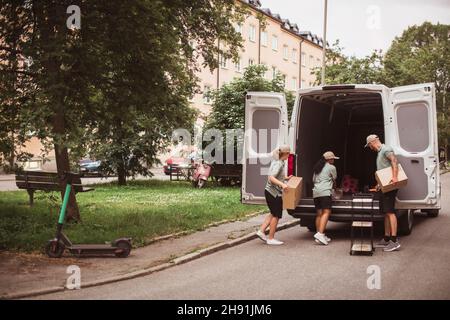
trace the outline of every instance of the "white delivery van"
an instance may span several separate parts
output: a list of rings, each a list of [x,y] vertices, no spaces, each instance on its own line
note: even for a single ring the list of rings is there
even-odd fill
[[[407,186],[399,191],[396,203],[399,217],[399,230],[402,235],[411,233],[413,223],[414,211],[420,210],[436,218],[440,209],[440,185],[435,94],[434,84],[429,83],[393,88],[381,85],[343,85],[316,87],[298,91],[290,122],[288,118],[286,102],[283,94],[270,92],[248,92],[246,97],[244,149],[241,199],[243,203],[254,204],[265,204],[264,191],[271,155],[270,151],[282,144],[290,144],[292,152],[287,163],[287,175],[292,174],[304,178],[302,199],[295,210],[287,210],[292,217],[300,218],[300,225],[314,231],[315,211],[312,195],[312,168],[325,151],[331,150],[342,159],[334,161],[337,168],[339,186],[344,175],[350,175],[359,180],[358,191],[363,192],[376,185],[374,174],[376,170],[376,153],[364,147],[366,137],[373,133],[378,135],[383,142],[393,147],[398,159],[409,178]],[[352,195],[348,194],[337,200],[333,200],[331,221],[350,221],[352,213],[364,215],[369,214],[371,209],[352,206]],[[374,205],[375,219],[380,221],[384,218],[379,212],[379,203],[375,200]]]

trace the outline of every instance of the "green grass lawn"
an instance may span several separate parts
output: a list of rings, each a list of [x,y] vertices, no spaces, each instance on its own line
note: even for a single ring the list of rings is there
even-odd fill
[[[250,213],[266,209],[265,206],[241,205],[240,200],[240,189],[235,187],[220,187],[211,184],[203,189],[195,189],[187,182],[177,182],[149,180],[145,181],[130,181],[127,187],[119,187],[114,184],[103,184],[95,185],[95,191],[76,194],[83,223],[65,225],[65,232],[74,243],[103,243],[119,237],[133,237],[133,246],[142,246],[149,243],[152,238],[181,231],[200,230],[210,223],[228,219],[239,219]],[[27,191],[13,191],[11,192],[0,192],[0,249],[27,251],[37,251],[42,249],[46,242],[54,236],[59,212],[60,199],[57,193],[36,192],[34,206],[29,208]]]

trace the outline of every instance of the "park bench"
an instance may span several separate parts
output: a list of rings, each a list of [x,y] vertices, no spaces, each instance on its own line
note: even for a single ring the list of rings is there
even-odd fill
[[[65,186],[64,182],[61,179],[56,172],[30,171],[22,171],[15,174],[16,186],[20,189],[26,189],[29,195],[29,202],[31,207],[33,205],[34,197],[34,192],[39,190],[42,191],[62,191]],[[79,176],[76,176],[73,181],[73,189],[75,193],[93,191],[93,188],[86,188],[81,184],[81,180]]]

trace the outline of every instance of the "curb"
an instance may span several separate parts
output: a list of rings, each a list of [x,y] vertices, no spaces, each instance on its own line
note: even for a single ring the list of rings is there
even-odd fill
[[[126,275],[117,276],[100,280],[91,281],[83,284],[81,289],[92,287],[128,280],[152,274],[176,266],[181,265],[208,255],[233,247],[234,247],[257,238],[256,233],[254,232],[226,242],[213,245],[207,248],[196,251],[174,259],[172,261],[149,268],[125,274]],[[62,286],[53,287],[14,294],[0,296],[0,300],[8,300],[26,298],[69,290]],[[277,227],[277,231],[285,230],[299,224],[299,220],[297,219],[281,224]]]
[[[259,215],[264,214],[268,212],[268,210],[263,210],[255,212],[254,212],[244,216],[240,218],[235,218],[227,220],[223,220],[216,222],[211,223],[197,230],[192,229],[179,232],[162,236],[159,236],[151,239],[145,244],[148,245],[152,244],[156,242],[170,239],[175,238],[182,236],[191,234],[198,231],[203,231],[207,229],[212,227],[216,227],[223,224],[246,220]]]

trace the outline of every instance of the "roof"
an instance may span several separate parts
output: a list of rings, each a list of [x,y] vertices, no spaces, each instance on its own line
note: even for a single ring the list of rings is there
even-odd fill
[[[284,19],[278,14],[273,12],[268,8],[261,8],[261,1],[257,0],[238,0],[250,6],[254,9],[266,15],[279,22],[283,29],[287,30],[287,31],[296,35],[318,46],[323,47],[323,38],[319,37],[318,35],[314,34],[309,31],[300,31],[300,30],[297,24],[292,22],[288,19]],[[329,42],[327,42],[327,46],[329,46]]]

